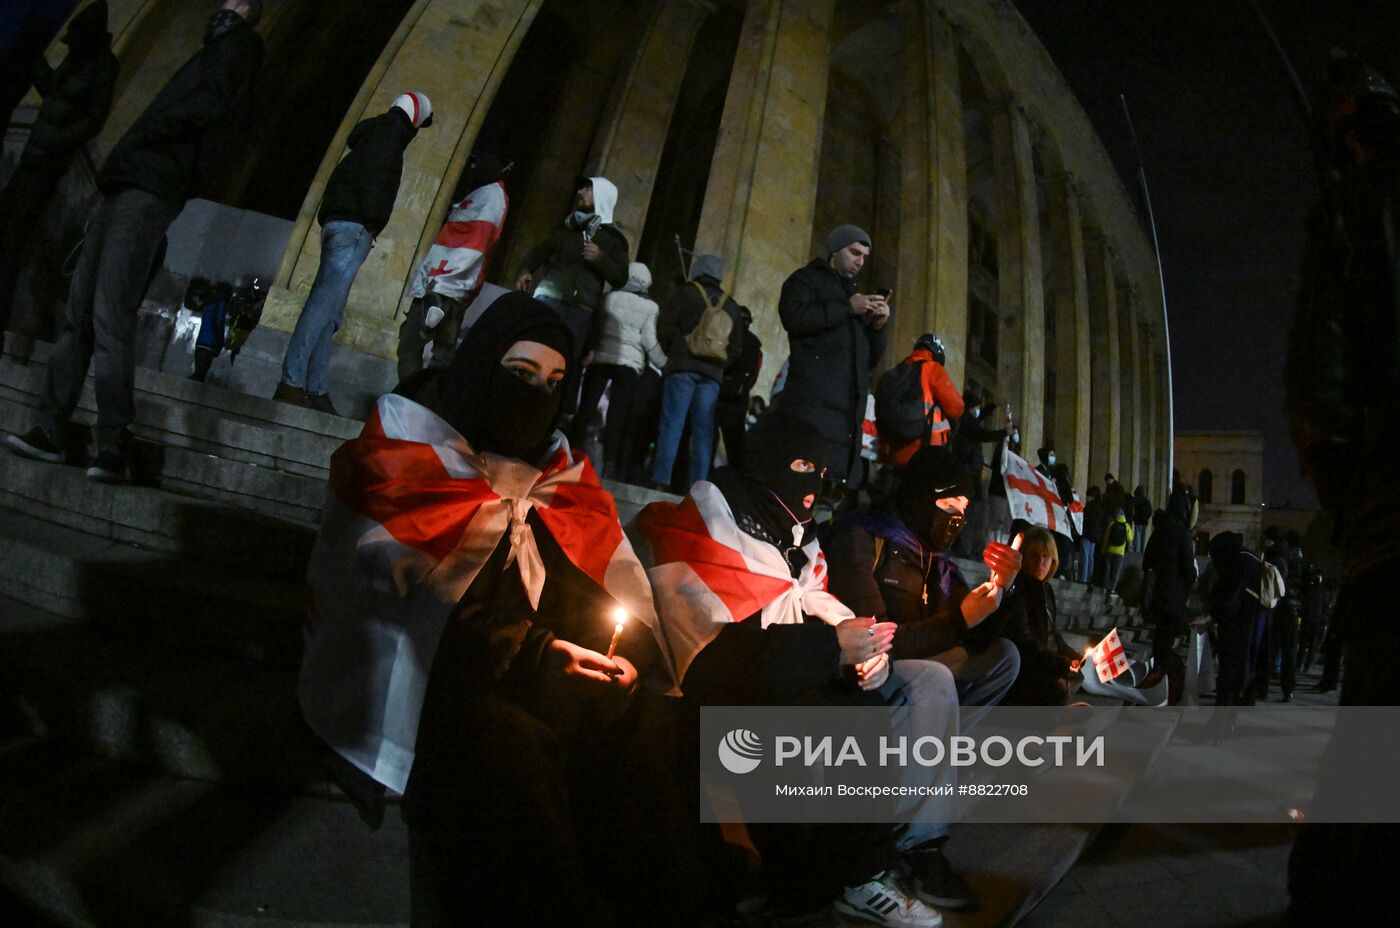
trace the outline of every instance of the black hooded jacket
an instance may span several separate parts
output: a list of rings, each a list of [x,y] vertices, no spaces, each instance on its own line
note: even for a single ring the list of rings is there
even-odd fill
[[[378,236],[391,217],[401,181],[404,151],[418,133],[408,115],[397,107],[387,112],[361,121],[351,133],[347,142],[348,153],[338,164],[327,183],[318,218],[322,225],[332,221],[348,221],[361,224],[373,235]]]
[[[810,424],[830,447],[831,476],[841,480],[848,474],[858,453],[872,371],[886,348],[884,330],[871,328],[860,318],[851,315],[850,299],[855,291],[855,284],[838,276],[825,259],[818,258],[792,274],[783,284],[778,311],[791,345],[787,383],[775,403],[787,413]]]
[[[50,69],[42,59],[33,81],[44,99],[21,157],[21,163],[28,168],[63,171],[80,145],[92,138],[100,131],[110,112],[119,63],[110,48],[111,36],[106,29],[106,3],[87,6],[73,19],[62,41],[71,49],[57,69]]]
[[[258,33],[241,19],[210,39],[170,80],[112,150],[99,175],[98,184],[104,194],[111,195],[135,187],[167,200],[184,201],[196,195],[210,182],[215,167],[228,146],[226,135],[250,98],[251,86],[264,58],[264,44]]]

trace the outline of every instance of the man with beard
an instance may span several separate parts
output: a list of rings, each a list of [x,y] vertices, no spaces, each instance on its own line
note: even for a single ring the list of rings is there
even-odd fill
[[[671,885],[648,866],[671,862],[678,824],[649,819],[647,810],[677,807],[653,800],[664,782],[661,747],[647,751],[648,778],[627,775],[640,763],[633,733],[663,707],[636,684],[669,691],[673,680],[659,645],[647,579],[621,530],[612,498],[558,430],[563,392],[576,383],[570,332],[551,310],[523,294],[510,292],[491,304],[447,370],[429,371],[379,401],[362,434],[332,455],[329,496],[308,572],[314,605],[301,673],[300,702],[309,727],[336,753],[340,775],[373,823],[386,787],[403,793],[402,815],[408,824],[413,925],[547,924],[566,912],[572,925],[618,924],[596,891],[602,872]],[[630,616],[613,655],[607,653],[619,606]],[[534,860],[549,861],[549,892],[542,891]]]
[[[574,338],[574,363],[578,363],[592,347],[591,340],[595,312],[602,306],[604,284],[619,290],[628,283],[629,242],[612,220],[619,194],[616,185],[602,176],[579,179],[572,212],[546,238],[527,253],[516,281],[516,289],[530,294],[553,309],[567,324]]]
[[[701,705],[879,705],[943,708],[941,730],[919,733],[945,738],[957,733],[956,695],[949,670],[930,661],[890,661],[888,653],[895,630],[892,624],[859,617],[824,589],[827,565],[814,529],[812,508],[822,487],[824,442],[803,423],[775,413],[756,426],[744,466],[719,468],[711,481],[696,482],[680,504],[652,503],[637,517],[661,623],[674,658],[686,704],[697,717]],[[805,915],[834,901],[836,911],[882,925],[936,928],[942,916],[901,887],[895,835],[888,824],[836,825],[749,825],[770,880],[775,912],[780,917]],[[917,822],[906,827],[911,833],[927,827]]]
[[[858,615],[870,615],[896,623],[891,652],[894,660],[931,660],[947,667],[952,674],[961,706],[984,709],[998,703],[1017,678],[1020,660],[1014,644],[1002,638],[979,639],[970,633],[999,607],[1004,593],[1021,569],[1021,553],[999,542],[989,542],[982,556],[994,575],[987,582],[970,589],[949,555],[964,524],[971,479],[947,447],[925,447],[909,459],[889,510],[843,514],[832,527],[828,548],[831,565],[830,591]],[[919,899],[950,908],[971,906],[976,900],[969,885],[949,868],[941,849],[946,837],[946,826],[923,836],[922,844],[907,848]],[[965,729],[982,713],[967,713],[962,720]]]
[[[129,428],[135,416],[134,381],[137,312],[167,229],[187,202],[209,183],[218,153],[228,148],[224,133],[240,115],[264,56],[264,44],[254,29],[262,8],[261,0],[225,0],[206,26],[203,47],[170,80],[117,143],[97,176],[101,197],[89,221],[48,366],[38,425],[21,437],[12,435],[6,442],[15,454],[52,463],[63,463],[69,421],[78,402],[90,362],[94,366],[97,413],[97,457],[87,469],[87,477],[108,483],[128,480]]]
[[[859,293],[855,281],[872,249],[869,235],[855,225],[840,225],[826,237],[824,254],[793,273],[784,283],[779,302],[779,314],[790,343],[787,380],[774,405],[792,418],[805,422],[827,444],[823,455],[830,463],[830,479],[838,484],[847,479],[860,453],[871,373],[886,348],[884,329],[891,315],[886,295]]]

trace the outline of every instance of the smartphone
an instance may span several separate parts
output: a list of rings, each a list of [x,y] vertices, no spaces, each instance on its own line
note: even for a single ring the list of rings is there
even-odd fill
[[[892,289],[887,287],[883,287],[875,290],[875,295],[887,300],[892,295]]]

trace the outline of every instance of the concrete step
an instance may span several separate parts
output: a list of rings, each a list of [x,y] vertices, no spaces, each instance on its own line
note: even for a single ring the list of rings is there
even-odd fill
[[[160,552],[96,536],[0,507],[0,595],[64,619],[126,636],[133,644],[172,647],[188,653],[260,661],[293,668],[299,663],[304,612],[304,554],[297,565],[260,563],[265,555],[250,557],[240,566],[236,551],[222,564],[217,557],[203,560],[184,552]],[[14,616],[0,616],[0,628],[10,628]]]
[[[305,730],[295,698],[296,668],[274,663],[204,654],[56,616],[7,597],[0,597],[5,647],[0,654],[0,673],[5,681],[0,696],[8,726],[109,759],[136,762],[168,774],[201,781],[241,783],[265,789],[327,791],[314,741]]]
[[[81,928],[182,925],[204,928],[348,928],[399,928],[408,922],[407,834],[397,814],[389,814],[379,832],[370,832],[347,803],[233,788],[154,774],[138,766],[88,757],[52,745],[25,743],[6,749],[0,769],[0,885],[30,909],[60,925]]]

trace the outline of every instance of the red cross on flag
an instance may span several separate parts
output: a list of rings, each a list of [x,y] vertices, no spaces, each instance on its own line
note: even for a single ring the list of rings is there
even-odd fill
[[[1031,467],[1025,460],[1004,447],[1002,454],[1001,468],[1012,518],[1021,518],[1031,523],[1068,536],[1071,518],[1068,509],[1058,495],[1054,482]]]
[[[1093,660],[1096,671],[1100,679],[1106,682],[1114,679],[1129,669],[1129,662],[1115,627],[1097,645],[1090,649],[1088,656]]]

